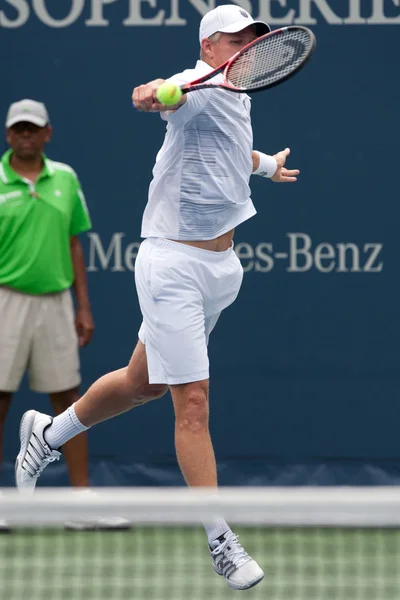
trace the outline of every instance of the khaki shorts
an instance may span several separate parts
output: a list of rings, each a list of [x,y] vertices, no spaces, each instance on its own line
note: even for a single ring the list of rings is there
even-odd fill
[[[78,340],[74,322],[74,311],[71,295],[69,289],[60,293],[36,296],[20,293],[0,285],[0,391],[9,392],[17,391],[24,374],[28,369],[30,386],[33,391],[51,393],[73,389],[80,384]]]

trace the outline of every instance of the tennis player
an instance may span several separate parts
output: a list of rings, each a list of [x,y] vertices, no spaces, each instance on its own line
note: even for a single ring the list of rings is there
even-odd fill
[[[161,396],[170,389],[176,417],[175,440],[177,459],[188,486],[217,487],[216,463],[208,426],[209,415],[208,396],[209,387],[208,338],[222,311],[234,301],[239,291],[243,275],[241,264],[233,250],[233,232],[236,227],[257,213],[250,198],[249,180],[252,173],[280,182],[295,182],[299,171],[284,168],[289,148],[272,157],[253,150],[249,96],[217,89],[197,91],[187,95],[171,110],[156,102],[156,91],[163,80],[158,79],[133,90],[133,103],[139,111],[158,112],[167,124],[165,140],[157,156],[142,225],[142,243],[136,260],[135,279],[143,320],[139,333],[139,341],[128,366],[104,376],[94,383],[87,393],[63,414],[54,418],[32,410],[24,415],[20,427],[21,446],[16,463],[16,483],[21,490],[33,490],[39,476],[48,463],[60,458],[59,448],[74,436],[94,425]],[[270,29],[266,23],[254,21],[248,13],[237,5],[224,5],[208,12],[200,23],[201,58],[194,67],[170,79],[180,84],[188,82],[216,68],[247,44]],[[217,518],[205,526],[215,571],[226,578],[228,585],[235,589],[247,589],[259,583],[264,575],[257,563],[246,553],[224,519]]]

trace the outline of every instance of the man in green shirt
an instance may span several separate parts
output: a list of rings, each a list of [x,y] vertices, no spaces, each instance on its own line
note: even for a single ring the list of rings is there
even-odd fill
[[[45,105],[32,100],[23,100],[10,105],[6,121],[6,138],[10,148],[1,158],[0,167],[0,460],[1,464],[3,427],[10,405],[13,392],[17,391],[24,372],[28,369],[31,390],[49,394],[55,414],[61,413],[77,400],[80,381],[78,348],[90,343],[93,331],[93,321],[89,301],[83,251],[77,235],[92,228],[81,186],[73,169],[67,165],[48,159],[42,151],[53,135]],[[86,434],[83,433],[66,444],[63,449],[68,467],[71,485],[88,487],[88,452]],[[75,315],[70,290],[74,287],[77,309]]]

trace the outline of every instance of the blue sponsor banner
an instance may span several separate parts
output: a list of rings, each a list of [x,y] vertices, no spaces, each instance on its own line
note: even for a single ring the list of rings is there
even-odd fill
[[[288,146],[292,149],[287,165],[302,171],[297,184],[276,184],[262,178],[252,177],[252,195],[258,214],[235,231],[235,248],[246,273],[238,301],[224,313],[211,337],[211,429],[223,484],[397,483],[400,458],[398,439],[400,346],[398,260],[398,225],[400,218],[396,166],[398,162],[400,83],[398,75],[400,6],[397,0],[242,0],[236,3],[275,28],[293,23],[309,26],[317,36],[317,50],[304,71],[283,85],[252,97],[254,148],[272,154]],[[100,374],[126,365],[135,344],[141,319],[134,285],[135,258],[140,244],[140,224],[155,156],[162,142],[165,126],[158,115],[141,114],[131,108],[132,87],[158,77],[166,77],[194,65],[198,56],[198,28],[201,17],[220,2],[200,0],[3,0],[0,4],[0,48],[3,68],[0,114],[5,115],[10,102],[27,97],[46,102],[55,132],[47,155],[72,165],[81,179],[93,221],[93,230],[83,237],[91,298],[97,328],[92,344],[81,352],[84,391]],[[173,413],[169,396],[103,424],[89,431],[94,484],[173,484],[181,481],[174,458]],[[32,406],[48,411],[47,399],[30,393],[25,383],[13,404],[5,430],[3,483],[12,483],[11,465],[18,448],[18,422],[23,411]],[[64,464],[44,476],[44,484],[67,483]]]

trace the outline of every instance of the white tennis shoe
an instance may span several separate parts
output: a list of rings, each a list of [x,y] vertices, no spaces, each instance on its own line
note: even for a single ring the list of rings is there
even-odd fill
[[[93,516],[92,518],[82,517],[78,517],[64,523],[65,529],[75,531],[123,531],[132,529],[132,522],[126,518],[120,517],[105,517]],[[96,491],[90,488],[83,488],[79,489],[75,489],[73,493],[84,501],[90,502],[97,497]]]
[[[34,410],[29,410],[22,416],[20,427],[20,450],[16,460],[15,469],[15,476],[16,484],[19,490],[28,493],[33,493],[38,479],[44,469],[49,463],[59,459],[62,454],[56,450],[52,450],[45,441],[44,434],[45,430],[51,425],[53,418]]]
[[[215,548],[210,548],[210,552],[212,559],[214,569],[218,575],[224,576],[229,587],[238,590],[242,590],[250,588],[258,584],[264,578],[264,573],[257,563],[245,551],[239,543],[236,534],[229,532],[217,541],[222,540]]]

